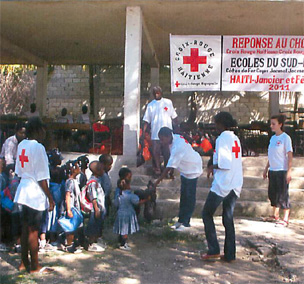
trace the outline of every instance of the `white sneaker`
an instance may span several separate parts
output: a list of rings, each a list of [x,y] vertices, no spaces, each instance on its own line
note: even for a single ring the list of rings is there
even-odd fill
[[[47,242],[44,248],[45,251],[56,251],[57,250],[57,246],[53,246],[52,244],[48,243]]]
[[[127,251],[131,251],[131,247],[128,247],[130,246],[126,243],[122,246],[120,246],[120,249],[123,250]]]
[[[105,249],[96,243],[91,243],[93,244],[89,245],[88,250],[90,252],[101,252],[105,251]]]
[[[180,231],[178,232],[182,231],[185,231],[189,229],[191,227],[187,227],[182,224],[177,228],[176,227],[175,231]]]
[[[97,239],[97,244],[101,247],[105,249],[107,248],[107,245],[105,241],[101,238],[101,237]]]
[[[172,226],[169,228],[174,229],[178,229],[182,224],[183,223],[177,222]]]

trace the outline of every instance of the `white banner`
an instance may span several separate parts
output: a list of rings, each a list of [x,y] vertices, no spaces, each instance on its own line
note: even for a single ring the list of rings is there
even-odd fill
[[[224,36],[223,43],[222,91],[304,91],[304,36]]]
[[[221,57],[221,36],[186,36],[170,35],[170,45],[171,67],[171,92],[188,91],[203,91],[207,90],[212,91],[216,91],[220,90]]]

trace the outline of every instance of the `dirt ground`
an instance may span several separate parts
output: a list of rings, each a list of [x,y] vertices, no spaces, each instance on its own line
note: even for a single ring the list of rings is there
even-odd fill
[[[186,284],[191,283],[217,283],[221,284],[238,283],[304,283],[304,221],[293,221],[288,228],[276,228],[274,224],[264,222],[254,219],[247,219],[237,218],[235,222],[237,239],[237,260],[229,264],[221,261],[211,262],[202,262],[199,257],[199,251],[206,251],[202,220],[198,219],[192,220],[192,227],[186,232],[174,232],[169,227],[171,221],[155,221],[152,225],[142,224],[140,232],[131,236],[129,244],[132,248],[131,252],[122,251],[117,248],[116,237],[111,231],[111,226],[108,224],[104,237],[108,244],[108,249],[102,253],[92,253],[86,252],[79,254],[70,254],[59,251],[55,252],[40,254],[41,263],[55,269],[54,273],[46,275],[33,275],[18,273],[17,268],[20,261],[20,254],[0,253],[0,284],[19,283],[46,283],[50,284],[73,283],[109,283],[113,284],[166,283]],[[223,248],[224,232],[220,218],[216,217],[216,221],[219,240]]]

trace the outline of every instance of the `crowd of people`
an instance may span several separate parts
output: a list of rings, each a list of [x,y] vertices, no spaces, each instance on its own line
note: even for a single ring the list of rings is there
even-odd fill
[[[1,218],[1,235],[3,241],[13,243],[17,252],[21,252],[21,263],[19,269],[31,272],[49,272],[50,269],[39,266],[38,251],[61,249],[69,253],[80,253],[83,249],[93,252],[102,252],[107,248],[103,236],[104,221],[109,215],[113,203],[116,208],[116,216],[112,231],[118,235],[119,249],[132,250],[128,244],[128,236],[139,230],[136,208],[141,204],[149,202],[151,196],[141,195],[131,190],[132,171],[127,167],[120,168],[116,190],[112,193],[112,182],[109,175],[114,160],[110,154],[101,155],[98,160],[90,162],[87,156],[83,155],[62,165],[63,158],[57,148],[47,152],[42,144],[46,135],[46,128],[38,116],[30,117],[26,124],[17,124],[15,135],[7,139],[3,145],[0,160]],[[207,254],[201,254],[202,261],[220,259],[230,262],[236,259],[235,233],[233,215],[236,202],[240,196],[243,184],[242,151],[240,140],[233,132],[236,122],[229,112],[219,112],[214,118],[218,136],[215,143],[213,156],[208,163],[207,177],[213,176],[213,182],[206,200],[202,213],[208,249]],[[154,87],[153,94],[155,99],[148,105],[144,118],[143,134],[151,127],[153,165],[155,181],[149,185],[155,189],[164,178],[174,178],[174,170],[179,171],[181,180],[179,218],[172,228],[177,231],[187,230],[191,225],[191,218],[195,208],[197,182],[203,171],[202,158],[185,137],[175,131],[177,115],[170,100],[163,98],[161,87]],[[270,141],[268,153],[268,161],[263,174],[264,178],[270,177],[268,193],[274,214],[265,219],[284,227],[288,226],[290,211],[288,185],[291,179],[292,153],[292,145],[290,137],[283,131],[284,116],[272,116],[271,121],[271,129],[275,134]],[[221,203],[223,207],[222,219],[225,230],[224,254],[221,255],[213,218],[216,210]],[[161,152],[164,158],[164,167],[162,171],[160,160]],[[281,221],[279,214],[280,209],[284,209],[284,216]],[[6,250],[5,245],[1,243],[1,250]],[[89,169],[91,176],[86,178]]]

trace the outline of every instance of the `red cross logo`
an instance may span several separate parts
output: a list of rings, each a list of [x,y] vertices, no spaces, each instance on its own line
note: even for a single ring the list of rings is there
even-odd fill
[[[28,156],[25,156],[25,149],[22,149],[22,152],[20,156],[19,154],[19,159],[21,163],[21,167],[24,168],[24,164],[25,162],[29,162]]]
[[[199,49],[197,48],[191,48],[191,56],[183,56],[183,64],[190,64],[191,66],[190,70],[192,71],[190,72],[198,72],[199,66],[199,64],[207,64],[207,56],[199,56]]]
[[[236,146],[232,147],[232,152],[235,153],[235,158],[238,158],[238,153],[240,153],[240,147],[238,145],[237,141],[235,141],[235,145]]]
[[[180,84],[178,81],[176,81],[175,86],[178,88]]]
[[[168,111],[168,108],[166,107],[163,109],[166,111]]]

